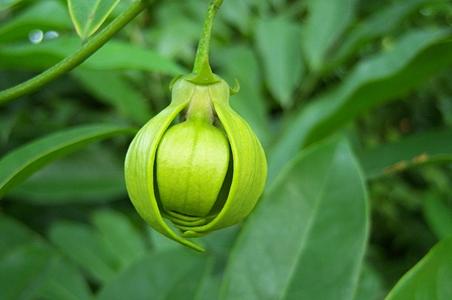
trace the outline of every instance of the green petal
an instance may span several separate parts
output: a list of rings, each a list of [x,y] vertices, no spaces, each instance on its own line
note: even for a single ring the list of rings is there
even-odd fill
[[[216,217],[207,224],[199,226],[192,226],[188,227],[178,226],[182,229],[199,234],[236,224],[242,220],[249,214],[256,204],[264,188],[267,176],[267,165],[264,151],[258,139],[249,126],[229,105],[229,86],[223,81],[210,86],[211,97],[215,108],[216,113],[228,137],[232,153],[233,167],[233,177],[229,193],[226,201],[223,207]],[[189,236],[189,234],[184,234],[184,236]]]
[[[154,165],[157,147],[163,135],[171,123],[186,106],[194,92],[193,86],[183,85],[183,81],[177,81],[173,88],[172,103],[166,108],[147,123],[137,134],[131,144],[127,153],[125,163],[125,179],[128,192],[134,206],[143,219],[151,225],[156,230],[170,238],[182,244],[199,251],[205,251],[202,247],[180,236],[173,231],[163,219],[155,196],[154,185]]]

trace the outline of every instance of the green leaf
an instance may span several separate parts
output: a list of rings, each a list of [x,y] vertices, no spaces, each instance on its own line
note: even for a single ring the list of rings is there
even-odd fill
[[[301,55],[300,56],[301,49],[299,41],[300,29],[296,23],[292,22],[286,18],[277,18],[260,20],[257,24],[256,29],[256,45],[263,62],[265,74],[265,79],[271,93],[285,109],[293,104],[293,93],[302,76],[304,71],[304,67]]]
[[[104,22],[119,2],[119,0],[67,0],[68,4],[69,12],[76,31],[83,41],[96,32],[98,29]]]
[[[89,300],[93,298],[86,282],[77,268],[73,265],[60,257],[55,257],[46,271],[47,273],[46,283],[42,285],[37,293],[39,295],[39,299],[54,300]]]
[[[452,129],[441,130],[426,132],[412,135],[392,143],[379,146],[372,149],[364,150],[358,155],[367,178],[372,179],[391,173],[405,170],[411,167],[427,163],[452,161]]]
[[[206,258],[185,249],[181,248],[180,249],[156,253],[150,253],[121,273],[113,280],[104,285],[99,293],[98,300],[121,300],[126,299],[143,300],[147,300],[151,297],[156,300],[165,299],[193,299],[199,285],[206,266]]]
[[[101,101],[114,107],[122,114],[138,124],[142,124],[149,120],[151,116],[149,101],[125,78],[119,74],[107,71],[98,71],[79,69],[73,72],[74,76],[90,94],[94,96]]]
[[[239,92],[230,98],[231,105],[243,118],[247,120],[262,143],[266,145],[270,139],[269,132],[269,124],[266,114],[267,109],[264,96],[261,91],[262,80],[261,71],[257,57],[249,47],[244,45],[228,47],[215,56],[221,69],[221,73],[225,76],[231,85],[236,79],[240,86]]]
[[[384,288],[384,284],[382,279],[375,269],[367,265],[364,265],[360,276],[358,287],[353,299],[358,300],[379,300],[383,298],[386,292]]]
[[[101,211],[97,211],[93,216],[93,222],[100,233],[106,249],[108,249],[117,262],[119,262],[120,268],[125,268],[140,258],[145,254],[146,250],[145,242],[139,231],[133,227],[129,220],[123,215],[112,210],[105,210]]]
[[[424,199],[423,206],[423,210],[425,218],[430,227],[435,234],[439,239],[448,238],[446,237],[452,236],[452,207],[447,205],[445,202],[445,199],[438,194],[433,192],[426,195]]]
[[[51,164],[46,166],[35,173],[23,183],[15,187],[8,193],[8,197],[17,201],[24,201],[36,204],[45,205],[49,205],[75,203],[93,203],[110,201],[115,200],[126,195],[123,172],[123,161],[112,156],[109,148],[103,147],[88,148],[88,149],[72,154]]]
[[[65,256],[78,265],[85,271],[95,280],[102,283],[107,282],[113,278],[118,269],[111,254],[99,238],[99,237],[89,226],[77,223],[64,222],[60,222],[53,225],[50,231],[50,240]]]
[[[34,296],[41,285],[45,283],[47,270],[52,260],[52,254],[47,247],[39,243],[30,243],[17,248],[0,258],[0,299],[4,300],[29,299],[35,299]]]
[[[368,217],[367,195],[362,174],[349,146],[345,140],[334,140],[308,149],[300,153],[271,186],[259,205],[243,227],[230,256],[223,282],[223,295],[225,299],[351,299],[356,291],[366,245],[369,225]]]
[[[101,48],[84,62],[81,66],[93,70],[130,70],[132,69],[153,72],[159,72],[171,75],[183,74],[185,70],[175,63],[151,50],[116,40],[111,40]],[[61,37],[54,40],[48,41],[35,45],[28,43],[9,45],[0,45],[0,67],[7,68],[41,70],[50,67],[71,54],[81,47],[80,41],[76,38],[72,37]]]
[[[380,9],[379,9],[365,20],[357,25],[350,33],[346,35],[345,39],[336,53],[334,53],[333,61],[334,61],[333,65],[339,65],[349,58],[362,46],[367,42],[390,32],[399,26],[402,21],[411,13],[421,6],[427,0],[406,0],[392,3]]]
[[[18,4],[20,2],[24,0],[0,0],[0,12],[2,12],[2,10],[5,10],[13,6],[14,5]]]
[[[88,287],[78,270],[74,268],[71,264],[64,260],[47,244],[36,234],[15,220],[4,215],[0,214],[0,264],[0,299],[37,299],[35,298],[50,300],[88,300],[92,298]]]
[[[287,161],[287,157],[293,156],[301,147],[327,136],[357,116],[365,112],[370,108],[389,101],[394,100],[410,91],[452,63],[452,43],[450,30],[442,30],[432,29],[430,30],[414,31],[407,34],[389,51],[379,54],[359,64],[343,82],[343,83],[334,89],[324,93],[314,99],[300,111],[296,112],[286,129],[271,150],[269,157],[269,178],[273,178]]]
[[[353,19],[357,0],[338,0],[334,1],[324,0],[307,0],[308,16],[304,25],[301,44],[306,58],[310,68],[313,72],[317,72],[322,69],[328,54],[332,47]]]
[[[0,161],[0,196],[5,194],[8,189],[24,180],[40,168],[52,161],[79,148],[84,145],[97,141],[118,135],[129,134],[134,132],[131,128],[104,124],[97,125],[86,125],[60,131],[39,139],[14,150],[3,157]]]
[[[38,29],[44,32],[48,30],[58,31],[67,29],[71,27],[70,21],[67,15],[65,7],[58,1],[38,1],[32,6],[8,21],[3,23],[0,27],[0,42],[4,43],[14,41],[27,40],[30,31]]]
[[[409,271],[401,278],[385,299],[390,300],[434,299],[439,300],[447,300],[452,299],[452,238],[448,238],[440,242],[432,248],[426,256],[421,260]]]

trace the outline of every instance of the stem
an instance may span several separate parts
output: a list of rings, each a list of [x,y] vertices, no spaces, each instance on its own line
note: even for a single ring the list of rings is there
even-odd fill
[[[70,56],[65,58],[55,65],[38,75],[24,82],[0,92],[0,106],[19,97],[30,93],[36,90],[79,65],[106,43],[110,38],[127,24],[142,11],[146,8],[146,4],[147,0],[139,0],[132,3],[129,8],[116,18],[100,32],[89,40],[78,50]]]
[[[209,84],[216,81],[214,74],[212,72],[209,62],[209,50],[211,37],[211,33],[214,19],[218,10],[222,4],[223,0],[212,0],[209,6],[206,17],[204,22],[203,31],[199,42],[195,60],[193,69],[193,73],[197,75],[193,80],[194,82],[202,84]]]

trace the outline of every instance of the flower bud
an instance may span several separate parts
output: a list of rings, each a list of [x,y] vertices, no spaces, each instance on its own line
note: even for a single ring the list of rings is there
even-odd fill
[[[185,238],[201,236],[211,231],[238,223],[246,217],[254,207],[264,188],[267,172],[265,154],[259,141],[248,125],[229,105],[229,87],[225,81],[219,78],[213,83],[204,85],[193,83],[188,75],[179,79],[174,84],[172,90],[172,100],[169,106],[154,117],[137,133],[128,150],[125,163],[125,176],[127,189],[133,204],[141,216],[155,229],[165,235],[185,245],[198,250],[203,248]],[[173,227],[178,228],[181,233],[177,234]]]

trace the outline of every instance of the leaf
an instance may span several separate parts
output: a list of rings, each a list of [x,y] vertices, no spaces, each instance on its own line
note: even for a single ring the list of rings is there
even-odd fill
[[[88,148],[88,149],[75,153],[46,166],[35,173],[23,183],[15,187],[8,193],[8,197],[17,201],[25,201],[31,203],[43,205],[49,205],[75,203],[93,203],[111,201],[126,195],[123,172],[123,161],[113,157],[110,150],[105,147]]]
[[[0,299],[37,299],[35,298],[50,300],[87,300],[91,299],[89,288],[78,270],[66,261],[61,258],[51,247],[36,234],[15,220],[4,215],[0,214],[0,264]]]
[[[0,12],[2,12],[2,11],[10,8],[14,5],[18,4],[20,2],[24,0],[0,0]]]
[[[427,0],[407,0],[409,1],[395,2],[390,4],[378,10],[362,22],[357,25],[345,38],[345,39],[336,53],[334,52],[333,65],[339,65],[349,58],[362,46],[367,42],[390,32],[399,26],[402,21],[411,13],[421,6]]]
[[[183,74],[185,70],[175,63],[170,60],[159,55],[151,50],[116,40],[111,40],[101,48],[84,62],[81,66],[93,70],[140,70],[152,72],[159,72],[171,75]],[[40,70],[50,67],[71,54],[81,47],[80,41],[73,37],[60,37],[54,40],[48,41],[35,45],[29,43],[9,45],[0,45],[0,67],[6,68]]]
[[[119,2],[119,0],[67,0],[70,15],[75,28],[78,34],[82,40],[86,39],[96,32],[98,29],[104,22]]]
[[[452,237],[441,241],[433,247],[425,257],[421,260],[409,271],[401,278],[385,299],[388,300],[397,300],[428,299],[445,300],[452,299],[452,270]]]
[[[314,99],[300,111],[294,114],[289,126],[282,133],[269,154],[269,177],[270,181],[287,161],[288,157],[294,156],[301,147],[318,140],[330,134],[357,116],[365,112],[370,108],[400,97],[413,89],[441,70],[452,64],[452,44],[450,30],[430,30],[412,31],[403,37],[392,49],[387,52],[379,54],[359,64],[343,82],[334,89],[324,93]]]
[[[39,299],[54,300],[89,300],[93,298],[87,284],[77,268],[70,263],[60,257],[55,257],[47,270],[48,275],[46,279],[46,283],[41,286],[37,294],[40,296]]]
[[[360,300],[364,299],[367,300],[378,300],[383,298],[386,291],[385,292],[383,281],[381,277],[373,267],[372,269],[369,265],[364,265],[361,273],[359,281],[358,288],[353,298],[353,299]]]
[[[144,300],[148,300],[151,296],[153,300],[166,299],[193,299],[205,269],[206,261],[205,257],[195,254],[188,250],[181,248],[180,249],[156,253],[150,253],[121,273],[113,280],[104,285],[98,295],[98,300],[121,300],[125,299]]]
[[[440,195],[433,192],[426,195],[423,204],[423,212],[426,220],[432,230],[439,239],[443,239],[452,236],[452,207],[448,206]]]
[[[131,84],[119,74],[107,71],[97,71],[78,69],[73,72],[74,76],[90,94],[94,96],[98,99],[114,107],[122,114],[138,124],[142,124],[149,120],[151,116],[149,101]]]
[[[60,222],[53,225],[49,234],[52,242],[65,256],[75,263],[83,268],[92,278],[101,283],[107,282],[113,278],[117,270],[117,266],[115,266],[115,260],[102,243],[98,236],[89,226],[72,222]]]
[[[372,149],[361,151],[359,158],[362,164],[364,172],[368,179],[374,179],[387,174],[405,170],[411,167],[427,163],[437,162],[452,161],[452,129],[445,129],[415,134],[404,138],[399,141],[379,146]]]
[[[5,194],[8,189],[21,182],[43,166],[58,158],[87,144],[118,135],[129,134],[134,132],[131,128],[105,124],[100,124],[96,125],[86,125],[60,131],[34,141],[10,152],[0,160],[0,196]]]
[[[300,54],[301,50],[299,42],[300,30],[297,24],[292,22],[286,18],[279,17],[272,19],[265,19],[258,22],[256,28],[256,45],[263,62],[265,74],[265,79],[271,93],[285,109],[293,104],[293,93],[303,74],[304,70],[303,62]]]
[[[38,28],[43,32],[49,30],[58,31],[67,29],[71,27],[70,21],[68,17],[64,6],[58,1],[38,1],[32,6],[8,21],[3,23],[0,27],[0,42],[3,43],[15,41],[20,41],[28,40],[29,32]]]
[[[106,249],[109,249],[111,254],[115,257],[115,260],[119,262],[121,268],[125,268],[143,256],[146,251],[146,246],[144,240],[137,229],[133,227],[129,220],[123,215],[112,210],[105,210],[101,211],[97,211],[93,216],[93,222],[100,233]]]
[[[219,65],[221,69],[221,73],[228,79],[231,84],[237,79],[240,86],[239,92],[230,98],[231,105],[243,118],[247,120],[261,142],[265,145],[270,140],[269,131],[269,122],[266,115],[267,107],[264,96],[261,91],[262,80],[261,75],[261,70],[256,55],[250,50],[248,46],[243,45],[228,47],[217,55]]]
[[[52,255],[48,248],[41,244],[37,243],[31,243],[19,247],[0,258],[0,299],[4,300],[29,299],[34,299],[34,296],[40,286],[45,282],[46,276],[46,271],[52,259]]]
[[[357,0],[338,0],[334,1],[324,0],[307,0],[308,16],[303,27],[302,41],[301,44],[308,64],[311,70],[315,73],[322,69],[329,51],[353,19]]]
[[[242,229],[230,256],[223,281],[223,299],[351,299],[356,291],[368,235],[369,221],[366,188],[358,165],[347,142],[334,140],[305,150],[300,153],[270,187],[261,202]]]

